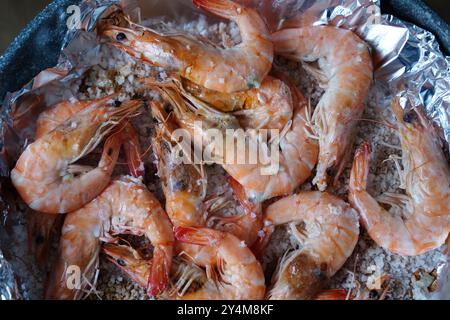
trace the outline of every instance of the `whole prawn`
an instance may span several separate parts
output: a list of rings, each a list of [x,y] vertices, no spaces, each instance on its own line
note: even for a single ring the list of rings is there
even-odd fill
[[[147,29],[137,26],[133,29],[119,27],[111,25],[102,29],[101,34],[107,36],[114,41],[116,46],[133,56],[161,67],[178,72],[183,77],[188,79],[197,84],[209,89],[225,93],[232,93],[247,90],[259,86],[272,67],[273,57],[273,47],[268,30],[264,22],[257,12],[228,0],[194,0],[194,4],[221,17],[236,22],[240,29],[243,41],[240,45],[227,49],[222,49],[189,37],[181,35],[164,36]]]
[[[202,228],[185,228],[179,227],[175,229],[175,236],[179,241],[208,247],[215,253],[216,259],[217,277],[209,277],[207,282],[198,290],[181,295],[176,296],[176,299],[185,300],[259,300],[263,299],[265,292],[265,280],[263,271],[260,264],[248,247],[242,244],[241,240],[229,233],[212,229]]]
[[[305,192],[284,198],[269,206],[266,211],[265,230],[268,238],[276,226],[289,224],[291,231],[300,244],[300,249],[286,253],[280,263],[273,279],[273,286],[268,295],[270,299],[291,300],[311,299],[321,290],[326,281],[340,269],[352,253],[357,243],[359,235],[359,226],[357,213],[344,201],[328,193],[316,192]]]
[[[265,284],[264,275],[260,264],[249,249],[241,244],[239,239],[227,232],[204,228],[189,228],[179,227],[174,229],[177,239],[181,241],[208,247],[217,257],[215,264],[218,274],[208,276],[198,270],[196,266],[185,262],[177,268],[181,274],[178,281],[173,284],[173,288],[166,298],[176,300],[262,300],[265,293]],[[110,260],[117,265],[142,287],[149,272],[149,264],[144,260],[133,250],[127,247],[111,245],[104,249]]]
[[[214,229],[225,231],[231,233],[245,243],[245,245],[251,247],[256,243],[259,238],[259,233],[263,228],[263,211],[261,203],[252,203],[247,197],[244,187],[231,177],[228,178],[228,183],[231,188],[236,199],[242,209],[242,213],[232,216],[224,217],[210,216],[208,221],[212,222]]]
[[[99,196],[84,207],[67,216],[63,228],[60,243],[58,259],[51,274],[45,298],[52,299],[80,299],[89,285],[94,285],[95,277],[100,249],[102,241],[107,242],[114,241],[114,236],[120,234],[131,234],[139,236],[145,235],[150,241],[154,247],[152,265],[148,280],[148,292],[150,296],[156,296],[165,290],[168,284],[171,267],[174,238],[172,230],[172,225],[167,215],[156,198],[138,179],[130,177],[122,177],[114,182]],[[66,286],[71,275],[69,272],[71,267],[79,268],[82,279],[80,287],[72,289]]]
[[[37,140],[54,130],[67,121],[74,117],[79,113],[89,107],[97,101],[103,102],[105,100],[102,98],[92,101],[64,101],[52,107],[40,114],[36,126],[36,140]],[[143,175],[142,168],[143,164],[140,158],[140,152],[139,138],[137,133],[133,126],[129,122],[124,122],[119,131],[123,139],[123,145],[129,168],[130,174],[135,177],[139,177]]]
[[[197,166],[193,164],[181,163],[177,163],[174,157],[174,149],[176,142],[172,140],[172,136],[177,127],[173,119],[173,115],[168,115],[165,111],[162,105],[158,102],[152,102],[152,115],[157,119],[156,132],[155,137],[152,142],[153,148],[158,159],[158,174],[161,180],[164,194],[166,199],[166,210],[171,220],[175,226],[201,227],[206,225],[206,211],[203,204],[206,194],[206,181],[203,171]]]
[[[283,80],[270,76],[266,76],[262,82],[260,87],[242,92],[230,94],[225,94],[218,92],[205,89],[185,80],[181,80],[179,86],[181,92],[185,91],[218,110],[222,112],[232,112],[238,119],[240,124],[243,129],[274,129],[283,130],[292,118],[293,114],[293,100],[289,86]]]
[[[157,119],[156,134],[153,142],[154,150],[158,159],[158,172],[161,179],[166,202],[166,210],[173,224],[177,227],[204,227],[214,220],[215,227],[230,232],[250,246],[256,241],[258,232],[262,227],[262,205],[249,203],[243,189],[235,180],[230,179],[230,184],[243,209],[242,214],[236,216],[224,218],[224,217],[211,216],[207,219],[212,204],[218,201],[217,196],[209,200],[210,205],[205,203],[206,189],[206,179],[205,174],[201,168],[193,164],[183,163],[176,163],[174,157],[174,149],[176,142],[172,139],[174,130],[177,128],[173,114],[168,115],[159,102],[152,102],[152,114]],[[177,243],[177,252],[187,256],[196,264],[208,269],[215,260],[215,255],[209,247],[201,247],[194,245],[182,243]]]
[[[305,62],[318,62],[320,69],[317,73],[328,81],[325,92],[317,106],[312,119],[314,132],[320,142],[320,151],[316,177],[313,182],[322,192],[328,187],[329,177],[334,177],[335,182],[343,171],[346,159],[353,144],[355,127],[363,112],[366,98],[373,79],[373,66],[368,45],[351,31],[328,26],[308,26],[310,27],[287,29],[277,32],[272,35],[276,53],[288,58]]]
[[[83,110],[91,106],[94,101],[63,101],[50,108],[39,115],[36,125],[36,140],[41,138],[69,120]],[[56,222],[60,216],[52,214],[46,214],[38,212],[31,212],[29,222],[29,231],[30,243],[34,242],[36,255],[38,261],[41,265],[45,265],[45,260],[50,243],[49,242]],[[142,175],[140,154],[139,139],[135,130],[130,124],[126,124],[120,131],[129,169],[131,175],[138,177]],[[105,99],[99,99],[96,101],[102,101]]]
[[[233,152],[235,157],[229,161],[227,154],[228,150],[216,148],[208,133],[208,129],[219,130],[225,138],[226,130],[231,129],[238,131],[241,127],[237,118],[229,114],[219,112],[195,97],[188,95],[182,97],[179,91],[166,85],[159,88],[167,98],[173,102],[175,115],[180,126],[190,132],[193,137],[201,138],[197,143],[216,152],[212,161],[218,161],[231,176],[243,186],[249,199],[253,202],[261,202],[274,197],[292,193],[296,187],[300,185],[310,177],[317,161],[318,151],[318,143],[310,137],[307,124],[308,108],[304,97],[295,86],[288,84],[293,94],[293,118],[282,132],[279,144],[281,151],[279,157],[279,169],[277,173],[264,175],[262,172],[265,167],[259,158],[256,164],[251,164],[247,157],[244,164],[239,163],[236,158],[237,152]],[[257,150],[264,147],[260,145],[250,145],[261,143],[252,139],[245,139],[246,150]],[[254,118],[255,123],[259,120]]]
[[[395,216],[386,211],[367,191],[370,162],[370,146],[366,143],[359,148],[356,154],[351,174],[349,199],[353,206],[359,213],[361,221],[371,237],[379,246],[398,254],[406,256],[412,256],[419,255],[439,247],[444,244],[449,235],[450,229],[450,168],[442,149],[442,144],[432,124],[419,109],[415,111],[416,115],[403,112],[400,99],[396,97],[391,106],[397,120],[398,131],[401,138],[403,171],[401,175],[407,195],[395,194],[384,194],[379,200],[388,204],[402,208],[404,217]]]
[[[115,96],[110,96],[93,102],[72,118],[29,145],[20,157],[15,167],[11,173],[11,180],[24,201],[34,210],[45,213],[54,214],[68,213],[78,209],[96,197],[108,184],[119,154],[123,139],[120,133],[111,135],[121,122],[137,112],[142,105],[141,101],[128,101],[117,107],[113,104]],[[92,151],[102,141],[104,137],[108,137],[105,143],[103,154],[97,168],[75,165],[77,161]]]
[[[30,248],[34,245],[35,255],[38,262],[41,266],[45,266],[51,239],[56,224],[60,217],[53,214],[46,214],[39,212],[33,211],[29,213],[28,226],[28,233]],[[59,103],[40,114],[36,123],[36,140],[42,137],[52,131],[79,112],[89,106],[90,101],[64,101]],[[58,70],[50,69],[41,73],[38,80],[42,78],[42,80],[35,84],[35,89],[60,76]]]
[[[280,150],[279,161],[279,169],[277,173],[266,175],[261,175],[261,165],[241,165],[237,164],[231,165],[225,164],[224,167],[227,172],[244,187],[248,196],[252,202],[261,202],[279,196],[291,194],[297,187],[305,182],[311,176],[312,171],[316,164],[319,151],[318,144],[314,139],[310,137],[308,124],[309,110],[305,97],[290,80],[290,79],[280,72],[274,73],[285,85],[290,93],[292,100],[293,116],[291,120],[286,123],[280,134],[281,135],[279,143]],[[252,121],[254,126],[258,127],[262,120],[255,117]],[[271,125],[270,129],[277,129],[271,120]],[[281,108],[274,114],[283,113],[283,109]],[[271,117],[276,119],[275,114]]]

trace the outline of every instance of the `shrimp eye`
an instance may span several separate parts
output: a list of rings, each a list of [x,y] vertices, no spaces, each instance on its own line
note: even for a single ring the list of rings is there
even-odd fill
[[[41,235],[37,235],[35,239],[37,245],[38,244],[43,244],[45,240],[43,236]]]
[[[409,113],[405,113],[403,117],[403,121],[410,124],[413,122],[413,118],[411,114],[412,113],[407,112]]]
[[[127,38],[125,34],[121,32],[122,33],[118,33],[116,37],[116,40],[121,42],[122,41],[126,40]]]
[[[118,259],[117,262],[120,266],[125,267],[126,266],[126,262],[124,260],[120,259]]]
[[[334,177],[336,175],[335,168],[333,167],[329,167],[326,171],[328,176],[330,177]]]

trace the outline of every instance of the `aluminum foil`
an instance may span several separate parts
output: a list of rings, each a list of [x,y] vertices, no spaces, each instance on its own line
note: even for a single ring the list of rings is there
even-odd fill
[[[287,27],[306,25],[331,25],[352,30],[372,46],[374,60],[376,85],[384,92],[389,92],[386,102],[395,95],[405,97],[409,103],[404,107],[411,108],[424,108],[429,118],[441,129],[443,141],[450,143],[450,76],[449,72],[450,58],[443,55],[434,36],[427,31],[389,15],[381,15],[379,0],[239,0],[241,3],[258,9],[272,31]],[[60,101],[74,97],[75,84],[86,70],[98,62],[98,50],[101,45],[94,32],[97,24],[105,17],[122,7],[137,23],[144,19],[150,19],[154,22],[168,18],[185,19],[190,16],[202,14],[189,1],[183,0],[85,0],[77,7],[73,7],[68,11],[75,14],[68,18],[68,31],[63,44],[59,61],[55,69],[45,71],[26,85],[18,92],[7,95],[3,104],[0,122],[0,176],[8,177],[11,169],[24,147],[34,139],[34,123],[38,114],[48,106]],[[0,298],[5,299],[15,299],[19,297],[11,269],[0,253]],[[450,291],[449,286],[450,269],[448,263],[438,267],[438,289],[428,298],[433,299],[446,297]]]
[[[10,265],[6,260],[3,255],[2,251],[0,249],[0,300],[15,300],[20,299],[20,295],[13,271]]]
[[[426,295],[426,299],[431,300],[450,300],[450,265],[447,260],[447,263],[441,264],[437,269],[437,287],[435,291],[430,293]]]

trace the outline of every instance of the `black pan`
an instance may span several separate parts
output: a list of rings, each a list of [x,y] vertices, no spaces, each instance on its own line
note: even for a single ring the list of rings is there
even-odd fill
[[[17,91],[40,71],[56,64],[64,36],[66,32],[66,23],[67,17],[66,8],[71,5],[79,3],[79,0],[56,0],[47,7],[36,17],[28,25],[0,58],[0,102],[7,92]],[[382,0],[382,13],[390,13],[402,19],[413,23],[434,33],[440,41],[443,51],[448,55],[450,51],[450,29],[447,23],[425,4],[419,0]]]

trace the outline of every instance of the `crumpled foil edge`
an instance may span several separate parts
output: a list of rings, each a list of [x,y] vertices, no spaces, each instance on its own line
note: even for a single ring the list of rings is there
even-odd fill
[[[2,251],[0,249],[0,301],[13,300],[17,300],[21,299],[19,291],[11,265],[8,262],[3,255]]]

